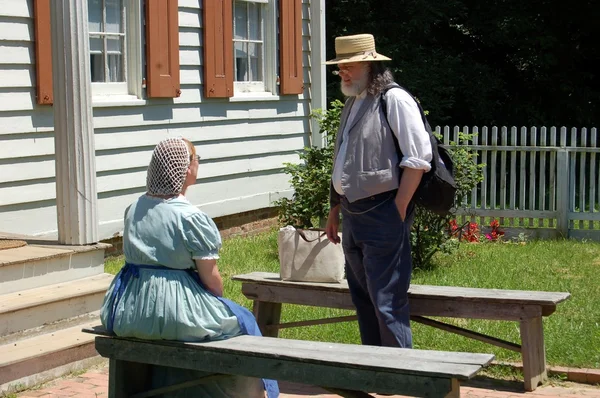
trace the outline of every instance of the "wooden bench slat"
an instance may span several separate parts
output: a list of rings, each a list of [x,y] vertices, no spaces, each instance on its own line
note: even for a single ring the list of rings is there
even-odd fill
[[[186,348],[200,356],[204,353],[218,353],[260,358],[286,359],[308,364],[329,364],[342,367],[367,369],[375,371],[398,372],[420,375],[425,375],[445,377],[452,377],[462,380],[469,379],[483,366],[487,365],[493,360],[494,356],[490,354],[480,354],[378,347],[349,344],[318,342],[243,335],[226,340],[195,343],[191,343],[164,341],[150,341],[126,338],[112,337],[120,341],[131,341],[142,344],[152,344],[152,347],[162,346],[174,348]],[[211,369],[212,372],[219,373],[218,369]]]
[[[533,304],[517,304],[507,305],[506,303],[486,302],[471,300],[467,301],[458,299],[434,299],[412,295],[410,299],[410,310],[412,315],[427,316],[437,316],[478,319],[512,320],[516,321],[529,318],[543,316],[542,306]],[[350,295],[348,291],[336,291],[316,290],[312,291],[301,289],[294,285],[290,286],[261,284],[257,282],[247,282],[242,285],[242,293],[249,299],[266,303],[274,303],[306,305],[319,307],[355,310]],[[548,309],[547,313],[552,313]]]
[[[252,336],[240,336],[227,340],[202,343],[188,343],[138,340],[113,337],[96,337],[96,349],[101,355],[115,361],[125,361],[204,371],[214,373],[233,374],[312,384],[340,389],[373,392],[401,394],[417,396],[444,397],[457,389],[456,380],[469,378],[481,369],[481,365],[476,365],[409,358],[400,352],[411,350],[387,349],[400,353],[392,360],[389,354],[378,355],[386,350],[366,356],[362,351],[355,352],[354,348],[380,348],[328,343],[297,342],[298,346],[291,350],[289,340]],[[487,364],[494,356],[480,357]],[[330,350],[323,350],[323,346],[331,346]],[[440,358],[452,355],[444,353]]]
[[[281,355],[283,350],[304,350],[324,352],[343,353],[348,351],[355,355],[375,355],[379,358],[388,357],[394,363],[401,359],[412,359],[441,362],[456,364],[471,364],[481,366],[487,366],[493,359],[493,355],[467,352],[451,352],[431,350],[422,350],[367,346],[339,343],[285,339],[244,335],[241,335],[231,339],[198,343],[192,343],[161,341],[168,344],[183,344],[198,345],[209,349],[213,348],[230,350],[249,351],[274,355]],[[99,325],[91,328],[83,328],[82,332],[111,337],[116,337],[105,330],[103,326]],[[137,339],[129,339],[136,341],[146,341]],[[311,348],[306,348],[309,343]]]
[[[365,346],[352,344],[334,343],[250,336],[239,336],[233,339],[216,342],[209,344],[243,352],[248,351],[269,355],[298,357],[304,360],[342,362],[352,365],[357,364],[361,366],[368,365],[372,360],[372,366],[408,370],[413,369],[408,361],[432,363],[445,363],[450,364],[450,373],[446,373],[458,378],[462,376],[471,377],[466,373],[456,373],[456,365],[468,365],[485,366],[493,359],[493,355],[487,354],[406,349],[383,347]],[[428,373],[432,370],[425,368]]]
[[[448,286],[420,285],[411,285],[409,292],[409,297],[415,297],[437,299],[442,300],[446,299],[483,301],[499,303],[528,304],[547,306],[555,305],[570,298],[570,293],[562,292],[527,291],[515,290],[472,288]],[[277,273],[259,272],[254,272],[248,274],[232,276],[233,280],[245,282],[255,282],[263,284],[287,286],[303,287],[312,291],[317,290],[348,292],[348,286],[345,280],[340,283],[318,283],[304,282],[282,281]]]

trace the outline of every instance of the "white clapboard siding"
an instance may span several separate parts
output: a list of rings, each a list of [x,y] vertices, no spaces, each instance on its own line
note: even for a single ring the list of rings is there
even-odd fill
[[[15,17],[30,18],[33,14],[33,0],[2,0],[0,8],[0,17]]]
[[[4,137],[0,142],[0,160],[7,159],[20,159],[24,160],[39,156],[54,155],[54,138],[52,133],[44,133],[40,134],[26,134]],[[30,165],[36,168],[35,162]]]
[[[180,79],[182,86],[187,85],[198,85],[203,84],[203,68],[196,66],[184,66],[186,65],[180,67]],[[185,103],[186,96],[186,92],[184,91],[185,87],[183,87],[181,97],[179,97],[180,101]]]
[[[280,152],[290,152],[298,149],[304,147],[304,137],[300,135],[276,139],[271,139],[251,141],[234,141],[226,143],[218,143],[199,146],[199,151],[203,161],[224,159],[228,158],[257,156]],[[121,153],[98,154],[96,158],[96,167],[99,172],[107,171],[124,170],[134,168],[143,168],[148,166],[152,155],[153,147],[149,147],[145,150],[132,152],[125,156]]]
[[[0,209],[4,206],[50,200],[54,200],[56,197],[56,186],[54,181],[42,180],[41,181],[31,182],[27,185],[13,184],[11,183],[2,185],[0,189]]]
[[[0,214],[1,231],[27,235],[36,234],[54,233],[57,229],[57,220],[56,205],[55,201],[49,201],[45,202],[34,202],[25,204],[21,204],[17,206],[2,206]]]
[[[34,109],[35,99],[35,93],[33,88],[15,88],[7,92],[0,91],[0,117],[2,116],[2,112],[7,111],[26,111]]]
[[[273,173],[271,174],[259,175],[251,177],[245,176],[235,177],[230,179],[202,182],[190,188],[186,195],[192,203],[199,204],[200,208],[205,203],[212,203],[222,201],[230,198],[243,197],[255,194],[269,192],[275,192],[285,187],[289,190],[288,185],[289,176],[279,173]]]
[[[142,128],[138,127],[126,128],[119,128],[95,129],[95,146],[97,151],[112,150],[153,146],[163,139],[173,136],[182,136],[193,142],[204,157],[204,142],[219,140],[234,140],[254,138],[268,136],[283,136],[291,134],[300,134],[308,130],[308,122],[306,118],[298,117],[286,119],[266,119],[220,122],[189,123],[172,126],[158,126],[154,128]]]
[[[34,54],[33,43],[15,42],[9,42],[0,40],[0,65],[8,64],[13,65],[33,65],[34,61]]]
[[[23,41],[30,42],[34,40],[34,34],[33,21],[30,19],[6,17],[0,17],[0,41]]]
[[[183,28],[194,28],[198,29],[202,27],[202,18],[201,11],[198,9],[182,8],[180,5],[180,9],[178,14],[179,22],[179,26]]]
[[[193,48],[199,46],[197,44],[192,47],[180,47],[180,64],[181,68],[189,66],[194,66],[198,67],[203,64],[202,60],[203,54],[196,48]]]
[[[180,48],[185,48],[186,50],[190,50],[190,48],[197,48],[203,46],[202,42],[203,38],[201,31],[192,29],[180,28],[179,35]]]
[[[33,165],[31,162],[25,161],[20,162],[0,163],[0,190],[3,183],[33,180],[39,179],[54,178],[55,174],[55,163],[53,155],[52,157],[44,157],[44,160],[37,160]]]
[[[297,154],[285,154],[281,155],[264,156],[259,158],[245,159],[237,159],[218,162],[212,162],[206,163],[202,160],[198,172],[198,180],[213,179],[221,177],[225,177],[229,178],[239,175],[276,170],[280,170],[283,166],[283,162],[292,162],[296,163],[300,160]],[[139,188],[145,187],[147,174],[145,167],[139,171],[118,173],[117,178],[112,174],[99,175],[97,179],[97,189],[99,193]]]
[[[19,87],[30,88],[34,86],[34,73],[33,67],[29,66],[24,66],[18,65],[12,66],[0,66],[0,88],[15,88]]]
[[[181,10],[181,8],[185,8],[200,9],[202,6],[202,0],[179,0],[178,5]]]
[[[276,169],[281,168],[284,162],[294,162],[298,161],[298,156],[295,152],[292,154],[274,154],[262,155],[258,158],[252,158],[228,160],[214,163],[203,160],[198,174],[199,178],[226,176],[230,174]],[[45,157],[44,160],[37,160],[33,168],[31,163],[21,162],[13,162],[6,164],[0,164],[0,184],[15,182],[22,182],[34,180],[53,178],[55,177],[55,163],[53,158]],[[97,166],[97,171],[100,175],[105,172],[109,172],[112,170],[126,170],[123,166],[117,167],[111,166],[109,162],[104,161],[102,157],[98,157]],[[145,152],[140,157],[140,165],[137,169],[143,169],[145,179],[145,170],[148,164],[150,158],[151,152]],[[119,184],[123,185],[121,178],[125,171],[118,175]],[[205,151],[198,147],[199,153],[203,156]],[[98,190],[101,191],[100,182],[98,182]],[[138,157],[137,152],[134,156]]]
[[[49,132],[53,131],[53,107],[45,107],[34,111],[9,111],[0,113],[1,122],[0,125],[0,136],[5,135],[11,135],[23,133],[30,133]],[[0,151],[0,158],[3,154],[3,151]]]
[[[156,105],[154,100],[151,105],[140,107],[94,108],[94,128],[100,128],[167,125],[178,123],[195,123],[212,121],[217,122],[223,122],[236,120],[243,121],[250,119],[275,119],[293,117],[307,117],[309,113],[309,104],[307,100],[301,102],[286,99],[279,101],[230,102],[223,100],[207,101],[200,106],[189,107],[183,106],[176,106]]]

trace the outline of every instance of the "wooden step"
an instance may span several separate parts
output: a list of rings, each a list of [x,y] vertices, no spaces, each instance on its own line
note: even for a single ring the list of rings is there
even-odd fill
[[[0,250],[0,295],[56,284],[100,274],[104,271],[104,251],[111,246],[100,242],[93,245],[75,246],[60,245],[56,242],[36,241],[29,241],[26,246],[4,250]]]
[[[12,381],[21,379],[72,363],[96,356],[97,352],[94,347],[94,336],[81,332],[82,328],[98,325],[99,319],[91,322],[60,330],[16,342],[0,346],[0,387]]]
[[[73,281],[46,286],[12,293],[0,295],[0,336],[5,336],[58,321],[83,315],[100,309],[106,291],[115,276],[104,273],[99,275],[84,278]]]

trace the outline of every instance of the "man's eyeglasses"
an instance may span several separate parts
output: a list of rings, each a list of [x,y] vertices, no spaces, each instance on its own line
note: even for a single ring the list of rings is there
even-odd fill
[[[199,155],[193,155],[190,157],[190,161],[191,163],[194,159],[195,160],[199,162],[201,158]]]
[[[352,72],[354,70],[354,66],[341,66],[336,70],[332,71],[332,74],[337,76],[343,74]]]

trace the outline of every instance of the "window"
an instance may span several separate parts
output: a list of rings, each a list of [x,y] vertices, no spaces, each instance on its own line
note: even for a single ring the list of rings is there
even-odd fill
[[[275,38],[273,5],[266,0],[236,0],[233,4],[233,39],[234,67],[234,89],[236,94],[245,93],[268,92],[275,92]]]
[[[237,1],[234,4],[234,31],[235,75],[235,81],[242,82],[262,81],[263,71],[264,48],[263,33],[263,22],[261,6],[257,3]]]
[[[229,98],[235,96],[260,97],[278,95],[297,95],[303,93],[303,73],[302,0],[236,0],[232,1],[203,1],[203,8],[204,97],[209,98]],[[258,82],[252,79],[263,79]]]
[[[92,92],[94,96],[111,95],[134,95],[141,98],[141,52],[136,49],[139,45],[141,39],[140,26],[140,7],[133,2],[122,0],[88,0],[89,32],[90,64],[91,70]]]
[[[91,80],[94,102],[129,101],[143,96],[142,82],[145,78],[147,88],[145,94],[147,98],[177,98],[180,94],[178,2],[174,0],[88,0],[88,31]],[[34,22],[36,73],[36,102],[40,105],[50,105],[54,103],[53,92],[51,29],[51,0],[34,0]],[[146,35],[142,39],[142,27],[145,27]],[[146,71],[146,77],[142,72],[144,66]],[[230,35],[227,43],[231,43]]]

